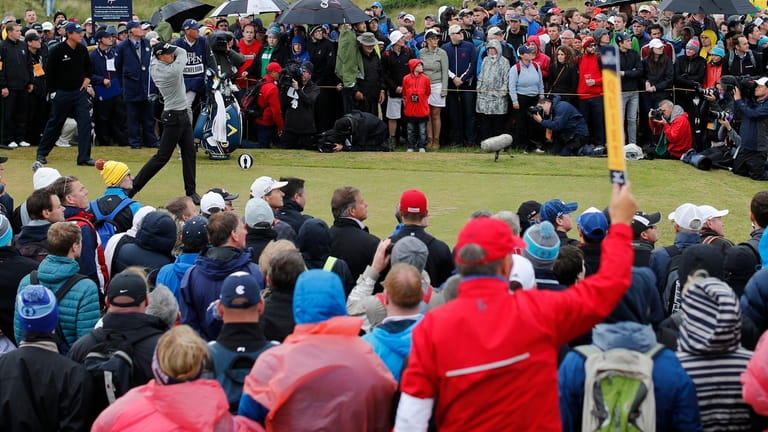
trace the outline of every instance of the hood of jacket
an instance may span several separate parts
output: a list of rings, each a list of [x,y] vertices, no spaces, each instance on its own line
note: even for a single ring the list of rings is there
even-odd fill
[[[46,221],[30,221],[30,224],[24,225],[21,230],[17,239],[20,245],[32,242],[41,242],[47,240],[47,234],[51,225],[52,224]]]
[[[415,59],[410,59],[408,62],[409,71],[412,73],[414,72],[416,66],[423,63],[420,59],[414,58]]]
[[[538,35],[533,35],[528,37],[526,42],[533,42],[537,47],[537,54],[541,52],[541,43],[540,39]]]
[[[318,323],[334,317],[347,315],[345,294],[340,277],[334,273],[316,269],[303,272],[298,278],[295,285],[293,301],[293,309],[295,324],[301,324]]]
[[[162,385],[153,380],[149,382],[146,386],[140,387],[154,407],[158,411],[178,425],[181,430],[215,430],[217,425],[222,418],[228,415],[229,406],[225,394],[217,380],[199,379],[194,381],[170,385]],[[194,409],[190,409],[190,403],[195,400],[206,400],[205,404],[197,404]]]
[[[657,342],[656,335],[651,325],[646,325],[634,322],[620,322],[609,324],[599,324],[595,326],[592,332],[592,336],[593,344],[604,351],[609,349],[620,348],[643,352],[650,350]]]
[[[410,353],[411,345],[411,335],[414,327],[418,324],[419,320],[418,319],[401,331],[397,332],[390,332],[379,326],[375,327],[372,332],[373,337],[379,342],[401,357],[405,357]]]
[[[251,256],[250,252],[239,249],[227,247],[208,247],[202,251],[195,261],[197,268],[206,278],[216,281],[224,280],[228,276],[234,272],[243,269],[251,260]]]
[[[632,322],[645,325],[655,322],[654,315],[655,312],[660,314],[660,318],[663,318],[663,314],[659,311],[653,310],[655,305],[652,301],[654,293],[658,299],[655,277],[651,269],[646,267],[632,267],[632,279],[630,287],[626,292],[619,303],[611,313],[604,321],[604,323]]]
[[[674,105],[672,113],[670,118],[670,122],[674,121],[676,118],[683,115],[687,116],[687,114],[682,107],[678,105]]]
[[[326,223],[317,217],[304,222],[299,230],[296,241],[296,246],[301,252],[305,262],[308,268],[322,268],[331,251],[331,238],[330,231]]]
[[[70,258],[53,255],[47,255],[40,264],[38,268],[38,279],[43,285],[50,284],[56,284],[69,278],[80,270],[80,266],[78,262]]]
[[[497,40],[491,40],[486,43],[486,52],[488,52],[487,50],[491,48],[495,49],[497,54],[494,56],[490,56],[492,55],[488,54],[487,59],[493,62],[497,61],[502,55],[502,50],[501,43]]]
[[[145,216],[136,235],[136,244],[143,249],[153,251],[164,254],[170,254],[176,242],[177,234],[176,225],[173,220],[168,214],[158,211],[154,211]]]
[[[294,36],[292,39],[291,44],[298,44],[301,46],[301,50],[297,53],[294,54],[300,54],[306,52],[307,46],[307,44],[306,39],[300,36]]]
[[[732,352],[740,348],[741,336],[741,310],[739,300],[731,288],[725,283],[718,279],[712,277],[696,281],[688,286],[683,295],[681,307],[683,319],[678,340],[678,350],[696,355]]]

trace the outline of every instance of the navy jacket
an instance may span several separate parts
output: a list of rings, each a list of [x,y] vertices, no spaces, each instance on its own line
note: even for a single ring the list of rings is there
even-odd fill
[[[576,135],[585,137],[589,136],[588,128],[585,120],[582,114],[574,107],[569,103],[561,100],[559,96],[556,96],[553,101],[553,104],[551,109],[552,119],[545,119],[541,121],[541,126],[548,129],[552,129],[553,132],[559,134],[568,134],[572,133]]]
[[[93,73],[91,77],[91,83],[93,86],[97,99],[102,101],[112,99],[122,94],[122,89],[117,71],[109,71],[107,65],[108,60],[112,59],[116,62],[117,53],[116,48],[112,47],[105,51],[98,48],[94,49],[89,55],[93,66]],[[105,88],[104,84],[104,79],[110,80],[110,86]]]
[[[449,61],[449,71],[462,79],[461,89],[467,89],[474,88],[476,75],[477,55],[474,47],[472,43],[465,41],[461,41],[457,46],[449,42],[440,47],[447,53]],[[452,79],[449,82],[449,88],[456,88]]]
[[[136,235],[136,241],[125,245],[117,250],[112,269],[113,274],[117,274],[130,266],[138,266],[155,271],[166,265],[174,262],[172,251],[177,238],[176,226],[171,217],[163,212],[155,211],[146,215]]]
[[[197,93],[203,93],[205,90],[205,71],[208,63],[207,59],[208,57],[205,52],[206,46],[206,39],[202,36],[196,41],[194,45],[189,45],[183,36],[177,39],[173,44],[184,49],[187,53],[187,62],[184,71],[184,82],[186,91],[191,91]]]
[[[137,102],[146,101],[150,92],[150,80],[149,70],[150,60],[152,56],[150,44],[146,38],[139,39],[141,57],[137,56],[133,43],[129,38],[118,44],[117,51],[116,67],[122,83],[124,99],[127,102]]]

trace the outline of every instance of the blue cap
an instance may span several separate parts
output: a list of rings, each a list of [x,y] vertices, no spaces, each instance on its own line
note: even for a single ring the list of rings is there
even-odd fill
[[[376,7],[381,8],[383,7],[381,2],[376,1],[371,4],[371,7]]]
[[[141,25],[141,23],[137,21],[129,21],[126,25],[126,30],[130,30],[129,31],[134,28],[139,28]]]
[[[629,33],[621,32],[617,32],[615,35],[615,40],[617,43],[620,42],[631,39],[631,35],[627,34]]]
[[[577,217],[576,221],[579,226],[579,229],[585,239],[594,242],[598,242],[605,238],[609,227],[607,218],[604,213],[593,207],[591,207]]]
[[[242,271],[238,271],[226,277],[222,284],[220,295],[221,304],[226,308],[241,309],[245,309],[258,304],[261,302],[261,290],[263,287],[256,278],[249,273]]]
[[[16,312],[23,332],[50,333],[58,326],[58,309],[55,294],[49,289],[41,285],[28,285],[21,290],[16,297]]]
[[[73,22],[69,22],[71,23],[66,24],[65,29],[66,33],[79,33],[83,31],[83,28],[78,24]]]
[[[192,19],[187,19],[183,22],[182,26],[182,30],[192,30],[199,29],[201,26],[196,20]]]
[[[533,52],[532,49],[525,45],[520,45],[517,51],[518,55],[529,54]]]
[[[554,224],[557,218],[573,212],[577,210],[578,206],[578,202],[566,203],[558,199],[554,199],[545,202],[541,207],[540,214],[541,219],[548,221]]]

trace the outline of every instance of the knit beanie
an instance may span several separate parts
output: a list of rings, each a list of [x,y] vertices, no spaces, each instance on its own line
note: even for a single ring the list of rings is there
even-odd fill
[[[58,309],[55,294],[49,289],[41,285],[28,285],[21,290],[16,297],[16,313],[19,319],[23,332],[50,333],[58,326]]]
[[[697,40],[693,39],[692,39],[687,43],[686,48],[686,50],[690,50],[694,51],[698,53],[700,49],[700,44]]]
[[[10,223],[8,219],[4,215],[0,214],[0,247],[3,247],[11,245],[13,238],[13,231]]]
[[[46,187],[50,185],[61,176],[60,172],[54,168],[43,167],[42,165],[33,164],[33,186],[34,190],[38,190]]]
[[[101,175],[107,187],[118,186],[125,176],[129,174],[130,171],[128,167],[125,163],[109,160],[111,161],[97,160],[95,166],[97,170],[101,171]]]
[[[560,241],[553,225],[548,220],[541,223],[534,225],[527,230],[524,235],[524,240],[527,246],[523,251],[523,256],[529,259],[535,268],[551,268],[558,255],[560,246]]]

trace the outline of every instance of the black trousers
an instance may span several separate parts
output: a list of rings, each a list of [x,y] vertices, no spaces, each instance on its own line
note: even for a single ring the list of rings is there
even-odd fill
[[[102,101],[94,98],[94,118],[96,138],[98,145],[103,146],[109,145],[112,142],[120,146],[127,146],[128,142],[126,132],[126,115],[125,104],[121,95],[110,99]]]
[[[26,141],[34,146],[38,146],[41,140],[42,134],[46,125],[47,120],[50,114],[50,106],[43,96],[33,93],[29,97],[29,104],[26,133],[27,136]]]
[[[178,110],[176,111],[164,111],[161,116],[161,121],[163,125],[163,131],[159,143],[158,150],[142,168],[134,180],[133,194],[137,193],[168,163],[174,151],[177,144],[180,148],[182,160],[182,171],[186,196],[196,193],[196,156],[193,138],[193,131],[187,110]]]
[[[28,113],[28,109],[29,93],[24,89],[9,89],[9,95],[3,99],[4,109],[4,119],[2,119],[5,127],[3,139],[3,144],[8,144],[11,142],[20,142],[25,140],[26,136],[26,125]]]

